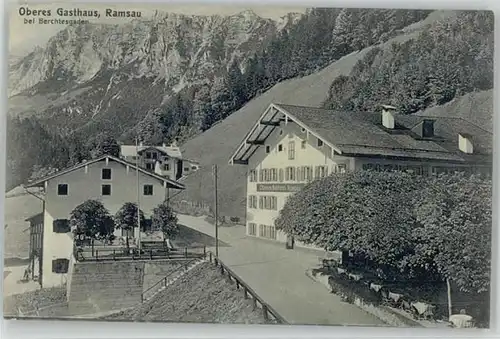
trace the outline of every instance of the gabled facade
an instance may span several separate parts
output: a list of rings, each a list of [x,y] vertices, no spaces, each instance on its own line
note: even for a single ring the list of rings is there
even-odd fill
[[[120,157],[132,163],[138,163],[139,166],[149,171],[168,178],[170,179],[177,180],[198,169],[198,165],[194,162],[183,158],[179,147],[172,145],[168,146],[164,144],[161,146],[157,146],[151,145],[149,146],[141,144],[137,146],[133,145],[122,145],[120,151]]]
[[[274,222],[289,196],[313,180],[324,177],[334,172],[342,173],[348,171],[372,169],[377,170],[404,170],[424,175],[459,170],[484,173],[491,172],[491,134],[461,119],[399,116],[393,112],[394,107],[384,106],[381,114],[348,112],[344,113],[315,108],[275,104],[271,104],[247,134],[230,159],[230,165],[247,165],[247,197],[246,234],[250,236],[285,242],[292,246],[293,240],[281,231],[274,230]],[[295,242],[295,246],[310,247],[299,242]],[[476,152],[471,154],[472,143]]]
[[[177,182],[147,171],[121,159],[106,155],[94,160],[82,163],[30,184],[25,188],[36,187],[44,187],[44,195],[42,261],[42,286],[47,287],[60,285],[66,283],[69,262],[73,249],[73,237],[69,225],[70,214],[75,207],[89,199],[100,200],[113,216],[125,202],[139,203],[140,208],[144,213],[146,218],[150,217],[154,208],[169,198],[171,189],[184,189],[183,185]],[[121,232],[117,230],[114,235],[121,236]]]

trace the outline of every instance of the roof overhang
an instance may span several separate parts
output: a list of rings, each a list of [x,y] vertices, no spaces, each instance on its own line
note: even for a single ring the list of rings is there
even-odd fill
[[[278,104],[271,103],[259,118],[250,131],[246,135],[230,158],[229,163],[231,165],[239,164],[243,165],[247,165],[249,160],[261,146],[265,145],[265,142],[275,129],[289,122],[293,122],[306,130],[310,134],[321,140],[335,152],[342,155],[342,151],[337,147],[329,142],[318,133],[313,130],[303,122],[299,120]]]
[[[128,166],[137,171],[161,181],[169,188],[179,189],[180,190],[185,189],[185,185],[176,181],[167,178],[148,171],[139,167],[134,164],[119,158],[109,155],[104,155],[97,158],[86,162],[80,163],[74,166],[60,171],[56,173],[43,178],[36,181],[25,186],[26,188],[37,187],[44,187],[46,181],[48,181],[57,177],[85,167],[100,161],[114,161],[123,165],[124,166]]]

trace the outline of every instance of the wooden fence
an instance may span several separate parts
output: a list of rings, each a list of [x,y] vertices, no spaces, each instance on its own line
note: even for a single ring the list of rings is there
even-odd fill
[[[156,247],[148,246],[140,251],[136,248],[131,248],[127,249],[123,247],[91,249],[93,248],[77,248],[75,245],[74,250],[74,256],[77,261],[112,261],[135,260],[149,260],[172,259],[183,259],[204,258],[206,253],[206,247],[187,247],[180,249],[171,249],[163,247]]]

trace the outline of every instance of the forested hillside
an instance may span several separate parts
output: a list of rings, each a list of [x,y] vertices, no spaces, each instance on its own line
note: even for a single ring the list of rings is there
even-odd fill
[[[457,17],[436,22],[431,28],[421,33],[418,38],[402,43],[395,43],[388,49],[375,48],[356,64],[349,76],[342,76],[333,81],[329,97],[324,104],[328,108],[345,111],[358,110],[373,110],[382,103],[394,105],[403,114],[410,114],[437,105],[442,105],[464,94],[493,88],[493,30],[494,18],[492,12],[464,12]]]
[[[302,16],[291,15],[274,28],[271,23],[248,12],[227,20],[219,18],[209,19],[168,16],[136,27],[142,33],[138,36],[131,34],[131,28],[89,27],[64,31],[50,41],[46,49],[38,50],[16,65],[20,75],[11,70],[11,79],[21,90],[26,83],[36,82],[34,86],[9,99],[9,111],[19,118],[9,119],[8,153],[7,166],[9,188],[27,180],[32,173],[40,167],[52,166],[60,168],[89,157],[103,140],[102,134],[119,141],[130,142],[137,136],[145,143],[156,143],[188,140],[227,117],[247,102],[283,80],[316,72],[330,63],[352,52],[397,36],[402,28],[425,18],[431,11],[350,9],[312,9]],[[195,52],[199,37],[196,32],[190,32],[189,25],[194,20],[216,31],[215,37],[206,43],[205,59]],[[235,47],[230,37],[241,36],[241,31],[251,37]],[[37,128],[44,141],[34,144],[30,136],[37,133],[33,128]],[[166,65],[161,62],[164,51],[175,54]],[[112,49],[109,41],[119,41],[117,52]],[[195,58],[194,70],[189,70],[189,58]],[[44,70],[45,64],[37,61],[48,59],[50,70]],[[32,154],[45,154],[43,160]],[[111,40],[106,38],[107,31],[112,33]],[[30,120],[22,121],[28,115]]]

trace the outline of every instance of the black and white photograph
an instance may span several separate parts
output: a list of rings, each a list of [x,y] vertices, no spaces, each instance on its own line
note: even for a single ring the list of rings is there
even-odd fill
[[[356,326],[412,328],[490,328],[492,239],[494,13],[486,10],[447,10],[380,8],[315,8],[282,5],[127,3],[18,3],[9,6],[8,108],[6,119],[6,167],[3,230],[3,310],[5,319],[89,320],[111,322],[139,322]]]

